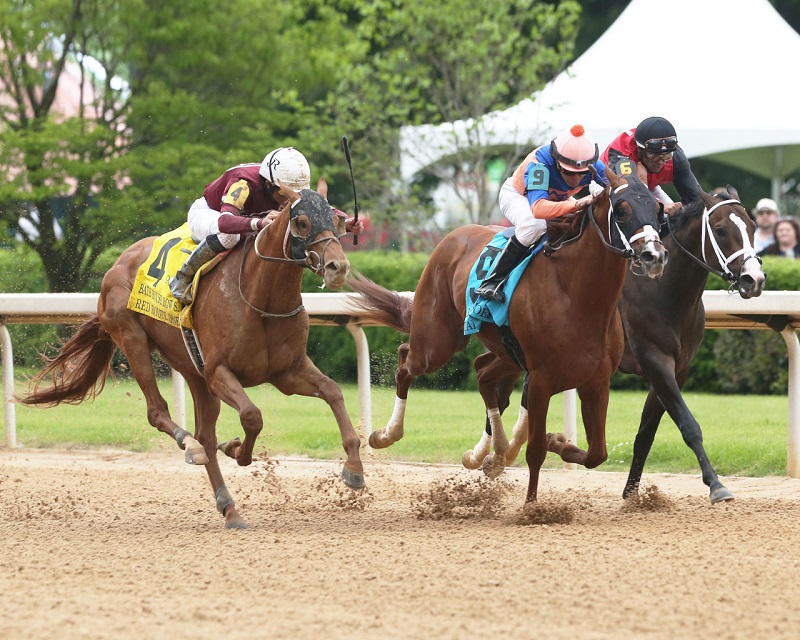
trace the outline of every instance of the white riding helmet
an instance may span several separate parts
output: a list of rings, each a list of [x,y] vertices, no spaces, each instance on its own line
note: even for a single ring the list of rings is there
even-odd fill
[[[308,162],[303,154],[292,147],[283,147],[274,150],[267,154],[260,167],[259,174],[270,183],[277,185],[279,180],[296,191],[310,188],[310,170]]]

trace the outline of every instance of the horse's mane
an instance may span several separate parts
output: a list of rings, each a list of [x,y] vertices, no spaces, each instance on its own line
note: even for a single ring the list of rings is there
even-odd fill
[[[580,235],[585,227],[584,224],[588,209],[584,209],[570,214],[548,220],[546,235],[549,244],[555,246]]]

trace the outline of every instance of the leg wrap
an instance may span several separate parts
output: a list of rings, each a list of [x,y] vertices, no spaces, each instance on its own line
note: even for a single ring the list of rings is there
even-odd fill
[[[225,485],[223,484],[215,491],[216,508],[224,517],[226,508],[234,504],[234,502]]]
[[[186,437],[190,435],[187,431],[179,427],[174,430],[175,439],[178,445],[181,450],[185,450],[185,445],[184,441]]]

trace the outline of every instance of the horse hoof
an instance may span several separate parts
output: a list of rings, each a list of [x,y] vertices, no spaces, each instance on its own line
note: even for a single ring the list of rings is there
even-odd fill
[[[225,525],[225,529],[247,529],[248,525],[246,521],[240,516],[237,515],[226,520]]]
[[[722,486],[716,489],[715,489],[710,492],[710,498],[711,504],[717,504],[724,501],[730,501],[734,500],[734,496],[728,489]]]
[[[380,449],[387,448],[392,442],[388,442],[385,438],[381,438],[381,431],[374,431],[370,433],[369,440],[369,445],[374,449]]]
[[[473,450],[469,450],[463,454],[462,459],[462,465],[467,469],[474,470],[480,468],[481,465],[475,457]]]
[[[222,452],[228,457],[235,458],[235,454],[237,449],[241,446],[241,442],[239,437],[236,437],[231,440],[221,443],[217,446],[217,449]]]
[[[206,465],[209,463],[209,459],[204,450],[202,449],[198,452],[193,452],[187,449],[185,452],[185,463],[192,465]]]
[[[365,486],[364,474],[349,471],[346,467],[342,468],[341,476],[342,480],[346,486],[352,489],[363,489]]]
[[[498,477],[504,472],[505,468],[502,464],[497,463],[495,459],[490,456],[486,456],[481,466],[484,475],[491,479],[494,479]]]

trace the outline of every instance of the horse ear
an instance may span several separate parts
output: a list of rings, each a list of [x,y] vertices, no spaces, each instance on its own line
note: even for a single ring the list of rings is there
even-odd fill
[[[726,187],[727,193],[733,198],[737,200],[740,200],[738,192],[734,187],[729,184]]]
[[[622,184],[622,180],[610,167],[606,167],[605,176],[612,188],[615,189]]]
[[[715,203],[713,195],[707,193],[701,189],[700,192],[700,197],[703,203],[707,209],[712,207]]]
[[[280,186],[280,192],[287,198],[289,203],[293,203],[300,199],[300,194],[296,191],[290,187],[286,185],[278,178],[278,182]]]
[[[648,174],[647,170],[641,162],[636,163],[636,172],[637,176],[643,184],[648,185]]]
[[[321,195],[327,199],[328,191],[328,187],[327,183],[323,177],[320,177],[316,186],[316,191]]]

